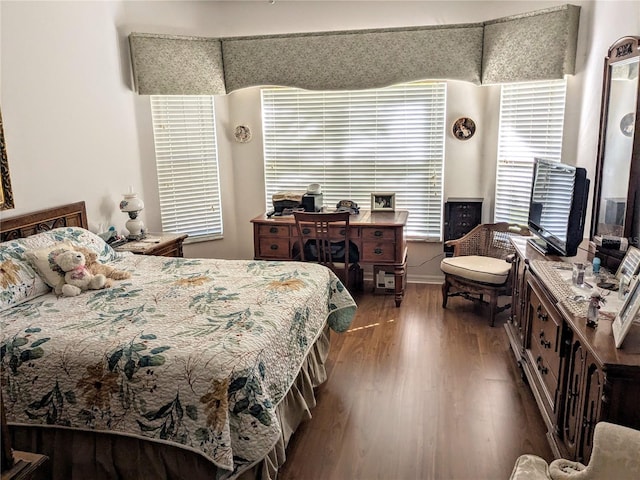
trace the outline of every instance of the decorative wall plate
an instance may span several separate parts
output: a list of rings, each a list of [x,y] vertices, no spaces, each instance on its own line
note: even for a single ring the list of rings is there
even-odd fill
[[[620,124],[621,131],[624,135],[628,137],[632,137],[634,132],[635,116],[634,112],[630,112],[622,117]]]
[[[235,127],[234,133],[234,137],[237,142],[241,143],[245,143],[250,141],[252,136],[251,131],[249,127],[245,125],[239,125]]]
[[[467,117],[461,117],[453,123],[452,131],[453,135],[458,139],[462,140],[466,140],[472,137],[476,131],[476,127],[475,122],[471,119]]]

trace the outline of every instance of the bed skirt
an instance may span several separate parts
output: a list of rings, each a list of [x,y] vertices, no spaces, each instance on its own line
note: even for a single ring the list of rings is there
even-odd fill
[[[41,453],[50,457],[43,471],[44,476],[53,480],[120,479],[184,479],[191,480],[236,478],[242,480],[275,480],[279,468],[286,460],[285,450],[292,435],[303,420],[312,418],[310,411],[316,404],[314,389],[327,379],[325,363],[329,350],[329,328],[325,327],[315,344],[310,350],[299,373],[289,391],[277,407],[276,411],[282,434],[275,446],[261,461],[244,471],[230,476],[228,471],[220,469],[198,453],[172,445],[120,434],[74,430],[65,428],[35,425],[9,424],[14,449]]]

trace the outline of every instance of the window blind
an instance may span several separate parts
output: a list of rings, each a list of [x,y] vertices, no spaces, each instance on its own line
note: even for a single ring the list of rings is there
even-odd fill
[[[566,91],[566,80],[550,81],[502,85],[501,95],[494,221],[527,224],[533,171],[533,160],[537,157],[560,161],[561,157]]]
[[[223,232],[218,170],[214,107],[212,96],[151,96],[151,104],[161,216],[163,231],[188,233],[192,238],[219,237]]]
[[[407,236],[415,238],[440,240],[445,126],[446,84],[442,82],[420,82],[373,90],[317,92],[288,88],[262,89],[266,198],[267,209],[272,209],[272,194],[281,191],[305,191],[308,184],[321,183],[325,207],[334,208],[338,200],[347,199],[357,202],[361,208],[369,209],[371,192],[396,192],[396,209],[409,209]]]

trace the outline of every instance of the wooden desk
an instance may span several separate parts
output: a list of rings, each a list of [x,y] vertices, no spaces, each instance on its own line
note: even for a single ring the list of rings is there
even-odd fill
[[[406,271],[407,246],[406,237],[406,226],[408,215],[408,210],[400,210],[393,212],[372,212],[368,210],[362,210],[359,214],[350,216],[350,241],[357,246],[359,253],[359,263],[366,265],[377,265],[386,266],[393,271],[395,278],[395,298],[396,306],[400,307],[404,294]],[[263,214],[251,220],[254,228],[254,259],[269,260],[295,260],[294,248],[299,249],[297,232],[293,216],[268,217]]]

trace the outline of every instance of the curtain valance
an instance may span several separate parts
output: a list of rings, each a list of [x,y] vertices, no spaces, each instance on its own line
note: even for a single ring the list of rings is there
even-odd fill
[[[312,90],[352,90],[380,87],[418,79],[451,79],[468,81],[479,84],[482,58],[483,25],[458,25],[443,27],[420,27],[416,28],[269,36],[223,39],[223,51],[226,87],[228,92],[245,87],[261,85],[287,85]]]
[[[339,90],[376,88],[403,82],[427,79],[461,80],[479,84],[504,83],[561,78],[574,72],[580,6],[565,5],[481,23],[384,29],[223,38],[186,37],[133,33],[129,36],[135,90],[140,94],[222,94],[250,86],[279,85],[315,90]]]
[[[225,93],[224,70],[222,55],[221,41],[217,39],[198,37],[188,37],[132,33],[129,37],[134,85],[135,90],[140,94],[163,95],[213,95]]]

